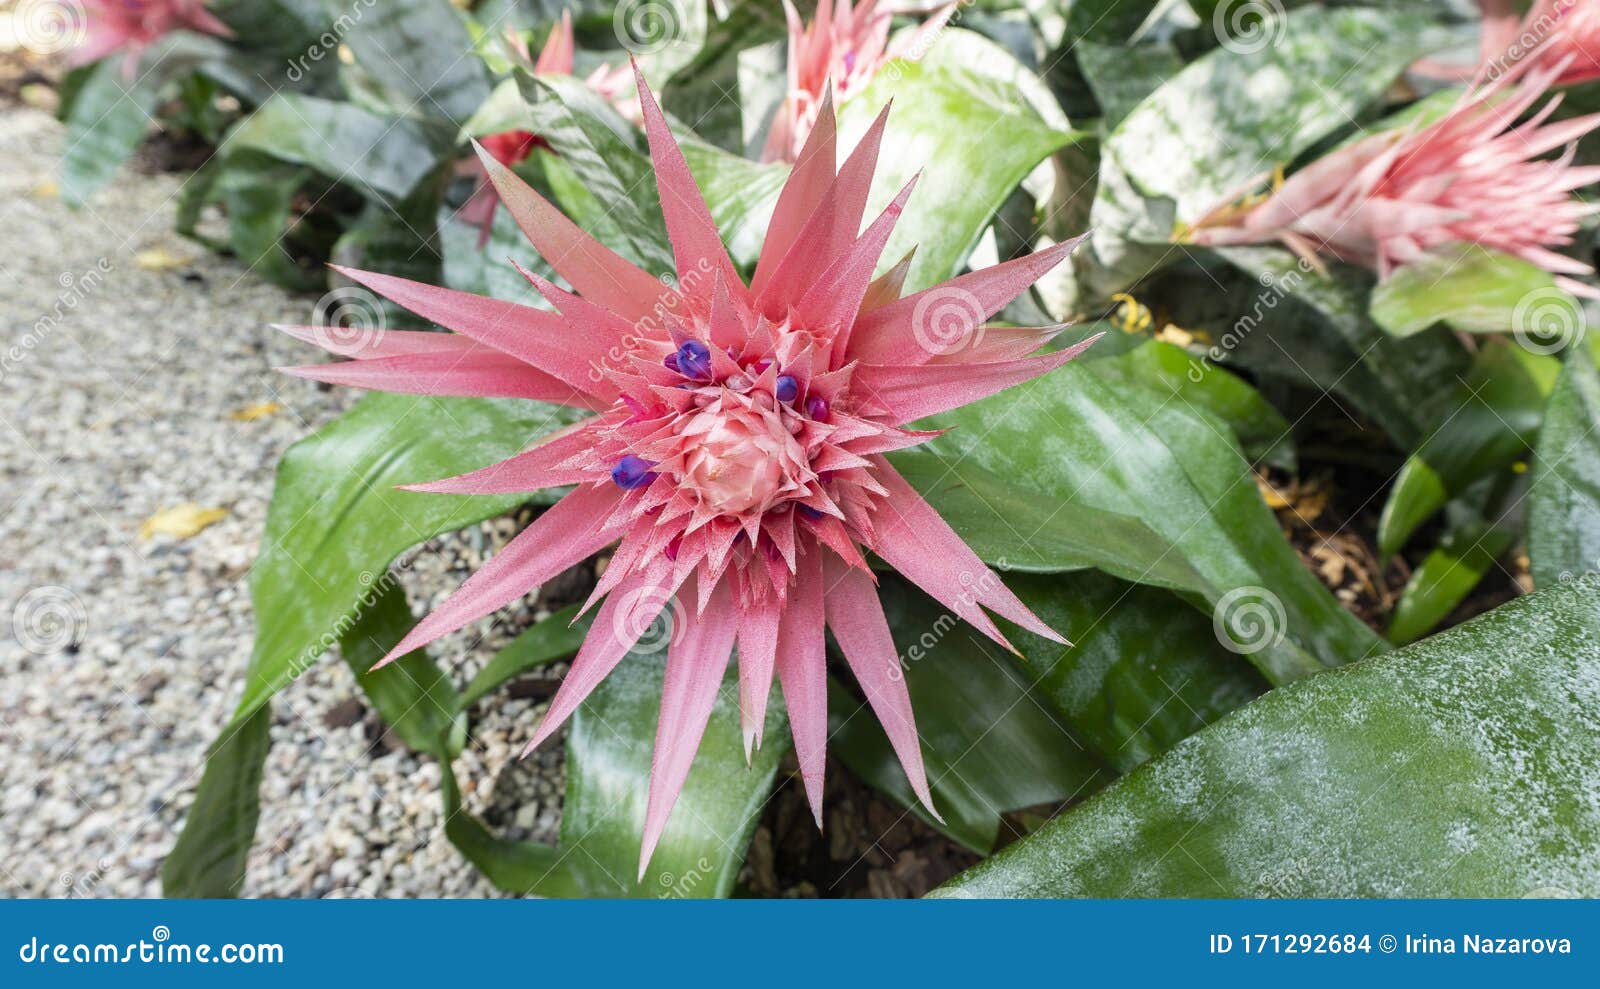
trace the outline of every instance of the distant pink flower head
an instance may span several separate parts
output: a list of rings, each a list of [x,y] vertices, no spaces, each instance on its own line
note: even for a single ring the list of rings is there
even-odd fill
[[[902,56],[919,57],[958,5],[952,2],[935,13],[908,42],[892,45],[887,42],[893,11],[878,8],[878,0],[864,0],[858,7],[845,0],[819,0],[814,20],[805,25],[789,0],[783,0],[788,26],[788,92],[772,123],[761,160],[794,162],[817,120],[825,91],[831,82],[837,100],[844,100],[864,88],[887,61]]]
[[[1483,54],[1485,71],[1495,75],[1524,60],[1545,66],[1563,63],[1564,67],[1555,79],[1553,85],[1564,86],[1600,79],[1600,4],[1592,0],[1536,0],[1526,16],[1518,20],[1514,4],[1507,0],[1479,0],[1483,11]]]
[[[507,29],[506,40],[536,76],[572,76],[575,68],[575,39],[570,11],[563,11],[559,22],[551,31],[535,62],[526,43],[516,31]],[[480,162],[474,159],[460,164],[458,174],[477,179],[474,191],[458,212],[464,221],[480,228],[479,247],[488,242],[499,199]],[[627,66],[602,66],[597,67],[584,82],[628,119],[639,122],[638,101],[632,97]],[[481,140],[482,147],[503,166],[514,166],[527,158],[537,148],[550,146],[543,138],[530,131],[517,129],[485,136]]]
[[[628,652],[669,601],[675,625],[668,653],[641,857],[641,876],[688,772],[737,641],[745,749],[759,744],[774,674],[782,686],[804,783],[819,824],[827,724],[824,628],[829,627],[924,805],[932,807],[910,701],[864,549],[873,552],[983,633],[1010,649],[985,607],[1031,632],[1062,641],[1015,597],[883,456],[934,437],[906,424],[983,398],[1064,365],[1090,343],[1036,354],[1058,329],[982,328],[986,320],[1068,255],[1076,240],[901,298],[904,262],[876,280],[871,276],[915,181],[862,231],[861,222],[886,120],[882,113],[837,172],[835,117],[827,106],[778,198],[752,280],[737,272],[669,127],[641,76],[638,91],[678,279],[669,286],[592,239],[491,155],[483,163],[521,230],[573,290],[519,268],[555,312],[360,271],[341,272],[455,334],[391,331],[369,346],[331,346],[354,361],[286,370],[318,381],[409,393],[512,397],[559,403],[596,413],[504,462],[410,490],[459,494],[508,493],[574,485],[395,647],[385,662],[484,617],[608,546],[616,546],[588,606],[601,602],[593,626],[528,748],[545,741]],[[283,328],[302,339],[329,345],[315,328]]]
[[[140,53],[153,42],[173,31],[185,29],[226,37],[232,37],[232,30],[205,8],[205,0],[85,0],[86,30],[83,42],[74,51],[71,60],[76,66],[96,61],[115,51],[125,51],[125,72],[131,74]]]
[[[1600,114],[1547,123],[1561,99],[1557,95],[1523,123],[1516,122],[1539,101],[1566,66],[1558,63],[1535,69],[1526,64],[1486,86],[1472,89],[1443,117],[1428,125],[1380,132],[1330,154],[1301,170],[1265,199],[1242,206],[1225,205],[1196,223],[1190,238],[1197,244],[1224,245],[1280,241],[1307,259],[1322,253],[1375,269],[1383,277],[1445,243],[1466,242],[1512,254],[1556,274],[1564,288],[1583,295],[1600,296],[1600,292],[1568,276],[1593,275],[1593,268],[1554,250],[1572,243],[1582,220],[1597,210],[1571,196],[1572,191],[1600,180],[1600,166],[1574,166],[1572,143],[1600,125]],[[1538,157],[1565,146],[1567,152],[1555,160]]]

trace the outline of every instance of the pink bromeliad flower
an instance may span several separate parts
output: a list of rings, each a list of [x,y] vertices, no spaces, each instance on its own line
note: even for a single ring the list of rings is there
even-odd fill
[[[902,44],[889,45],[888,37],[893,11],[878,8],[878,0],[866,0],[854,7],[851,0],[819,0],[814,20],[804,26],[790,0],[783,0],[788,27],[788,91],[773,120],[761,160],[794,162],[816,122],[830,80],[836,97],[842,101],[862,89],[888,60],[903,56],[919,56],[951,16],[958,3],[951,3],[932,15],[916,34]]]
[[[640,76],[638,93],[678,278],[671,287],[599,244],[489,154],[484,166],[522,231],[573,290],[518,267],[556,311],[541,310],[369,272],[338,270],[455,334],[389,331],[367,348],[333,347],[354,361],[285,370],[317,381],[409,393],[527,398],[591,410],[596,414],[493,466],[409,489],[452,494],[511,493],[575,485],[416,627],[383,662],[417,649],[506,605],[591,555],[616,545],[588,606],[601,602],[589,633],[528,748],[547,740],[626,654],[671,598],[676,628],[668,653],[641,855],[641,877],[687,775],[736,642],[745,747],[758,745],[774,674],[781,683],[808,798],[820,824],[827,719],[824,628],[830,628],[923,804],[932,807],[910,701],[864,550],[870,550],[995,641],[1011,648],[984,608],[1052,641],[1063,641],[1014,596],[883,456],[933,437],[906,424],[966,404],[1061,367],[1091,342],[1036,354],[1059,329],[982,329],[986,320],[1069,254],[1075,240],[901,298],[902,266],[875,280],[872,274],[915,180],[863,231],[861,223],[888,112],[884,111],[837,171],[833,107],[826,106],[779,198],[751,281],[737,272],[660,109]],[[315,328],[287,328],[299,338],[328,345]]]
[[[1592,267],[1554,250],[1572,243],[1582,220],[1597,209],[1572,197],[1571,192],[1600,180],[1600,166],[1574,166],[1572,143],[1600,125],[1600,113],[1549,124],[1561,97],[1554,97],[1523,123],[1518,123],[1568,67],[1563,62],[1535,68],[1528,62],[1486,86],[1472,89],[1444,116],[1433,123],[1377,133],[1334,152],[1301,170],[1267,197],[1244,206],[1224,205],[1196,223],[1189,236],[1194,244],[1231,245],[1279,241],[1310,261],[1321,253],[1376,269],[1382,278],[1444,243],[1468,242],[1511,254],[1553,272],[1564,289],[1597,298],[1600,291],[1570,276],[1594,275]],[[1549,160],[1538,156],[1569,145],[1564,156]]]
[[[73,64],[82,65],[98,60],[115,51],[125,50],[124,72],[131,75],[142,51],[158,39],[175,30],[186,29],[226,37],[232,37],[232,30],[205,8],[205,0],[85,0],[86,30],[83,40],[70,57]]]
[[[1564,64],[1564,68],[1555,78],[1553,85],[1566,86],[1600,79],[1600,4],[1592,0],[1537,0],[1525,16],[1519,19],[1513,0],[1479,0],[1483,15],[1482,54],[1485,69],[1498,72],[1525,60],[1542,65]]]
[[[507,41],[536,76],[569,76],[574,74],[576,45],[570,11],[563,11],[560,21],[551,31],[536,61],[532,57],[525,41],[515,31],[507,30]],[[462,162],[456,173],[477,180],[473,193],[457,213],[462,219],[480,229],[479,247],[487,243],[499,200],[484,168],[477,159]],[[631,120],[638,120],[637,101],[630,98],[627,66],[598,66],[584,82]],[[512,167],[528,158],[536,148],[549,146],[544,139],[530,131],[518,129],[485,136],[481,140],[482,148],[502,165]]]

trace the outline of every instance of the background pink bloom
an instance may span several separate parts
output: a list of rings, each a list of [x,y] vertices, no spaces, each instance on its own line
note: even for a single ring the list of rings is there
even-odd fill
[[[515,31],[507,30],[507,40],[536,76],[571,76],[575,67],[575,39],[570,11],[563,11],[560,21],[551,31],[535,62],[526,44]],[[478,159],[468,159],[457,170],[458,174],[476,178],[475,190],[457,213],[463,220],[480,228],[479,247],[488,242],[499,199]],[[639,122],[638,101],[630,95],[627,66],[598,66],[584,82],[630,119]],[[512,130],[482,137],[481,144],[501,165],[514,166],[527,158],[535,148],[548,145],[541,137],[527,130]]]
[[[1600,4],[1593,0],[1537,0],[1523,17],[1515,0],[1479,0],[1481,23],[1479,63],[1475,68],[1445,65],[1428,58],[1415,67],[1426,75],[1464,81],[1478,75],[1497,76],[1524,62],[1545,65],[1565,63],[1565,69],[1554,79],[1554,86],[1572,85],[1600,79]]]
[[[86,0],[87,28],[83,43],[72,54],[72,64],[80,65],[95,61],[121,49],[126,52],[125,71],[131,74],[139,54],[154,41],[175,30],[186,29],[227,37],[232,37],[232,30],[205,8],[205,0]]]
[[[1567,276],[1593,275],[1591,267],[1554,250],[1572,243],[1581,221],[1597,209],[1573,197],[1572,191],[1600,180],[1600,166],[1574,166],[1572,143],[1600,125],[1600,114],[1549,123],[1561,97],[1553,97],[1528,120],[1518,123],[1567,68],[1566,62],[1533,69],[1530,62],[1493,83],[1468,92],[1444,117],[1429,125],[1377,133],[1334,152],[1301,170],[1263,201],[1246,207],[1224,206],[1197,223],[1191,237],[1196,244],[1219,245],[1280,241],[1307,258],[1322,253],[1376,269],[1383,276],[1447,242],[1470,242],[1512,254],[1555,273],[1563,287],[1580,294],[1600,296],[1600,292]],[[1559,159],[1539,157],[1568,145]]]
[[[391,660],[495,611],[592,554],[616,546],[588,606],[598,606],[593,626],[529,746],[545,741],[630,651],[668,599],[676,598],[641,855],[641,876],[686,777],[736,645],[746,751],[758,745],[774,677],[781,684],[807,795],[820,824],[827,718],[826,627],[833,635],[923,804],[933,810],[910,700],[865,551],[870,550],[990,638],[1011,649],[988,611],[1056,642],[1061,638],[1019,601],[882,455],[932,438],[906,424],[978,400],[1064,365],[1093,341],[1035,354],[1059,328],[982,330],[980,325],[1068,255],[1076,240],[900,298],[899,273],[872,274],[916,180],[862,230],[886,112],[838,168],[834,116],[828,99],[775,206],[759,260],[748,284],[736,269],[663,116],[640,76],[637,87],[678,278],[670,287],[593,240],[489,153],[482,164],[522,230],[572,290],[522,270],[555,312],[365,272],[343,273],[455,334],[392,331],[347,362],[288,370],[314,380],[402,392],[539,399],[597,413],[506,461],[414,489],[459,494],[523,492],[570,484],[575,488],[496,555],[392,650]],[[967,346],[929,339],[928,312],[958,298],[971,314]],[[312,329],[287,328],[305,340],[327,340]]]
[[[877,0],[866,0],[856,7],[848,0],[819,0],[815,18],[804,26],[790,0],[783,0],[788,26],[788,92],[775,117],[762,156],[763,162],[795,160],[816,122],[826,86],[831,82],[837,99],[842,100],[864,88],[884,63],[896,57],[921,55],[934,34],[944,26],[958,4],[951,3],[934,14],[908,42],[892,46],[887,42],[893,11],[879,8]]]

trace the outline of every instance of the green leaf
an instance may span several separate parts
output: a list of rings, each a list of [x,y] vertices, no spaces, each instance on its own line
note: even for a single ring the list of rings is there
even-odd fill
[[[1120,44],[1128,40],[1144,23],[1159,5],[1158,0],[1074,0],[1067,9],[1067,34],[1069,39],[1088,39],[1110,44]]]
[[[122,58],[105,58],[92,68],[78,92],[67,117],[66,146],[60,166],[60,194],[63,201],[72,206],[83,205],[92,193],[105,185],[142,142],[151,125],[164,76],[126,77]]]
[[[503,684],[531,670],[568,657],[576,653],[588,631],[593,612],[578,620],[579,606],[575,604],[552,614],[523,631],[510,643],[501,649],[470,682],[459,701],[462,710],[471,706]]]
[[[1101,574],[1084,573],[1061,576],[1008,575],[1005,582],[1039,617],[1074,644],[1068,648],[1019,630],[1013,640],[1026,656],[1028,677],[1037,681],[1036,691],[1114,772],[1123,774],[1261,694],[1268,685],[1252,668],[1222,644],[1210,618],[1155,588],[1128,584]]]
[[[225,143],[230,155],[249,149],[312,169],[333,180],[350,185],[370,199],[403,201],[438,165],[449,152],[450,132],[426,121],[388,116],[350,103],[280,91],[234,128]]]
[[[917,248],[905,289],[913,292],[946,279],[965,261],[994,215],[1018,184],[1052,152],[1083,137],[1072,130],[1042,82],[1004,49],[970,31],[945,29],[920,60],[894,60],[881,69],[872,82],[840,107],[840,146],[853,147],[886,103],[893,101],[867,212],[874,217],[920,169],[922,176],[883,253],[888,265]]]
[[[1176,226],[1198,219],[1253,176],[1266,174],[1346,126],[1381,95],[1403,69],[1445,38],[1437,38],[1427,19],[1413,12],[1318,8],[1299,8],[1283,19],[1272,45],[1217,48],[1191,63],[1130,112],[1105,140],[1101,178],[1093,211],[1093,257],[1105,268],[1094,277],[1095,288],[1106,296],[1144,277],[1154,268],[1182,256],[1170,244]]]
[[[247,150],[216,161],[217,173],[208,195],[223,204],[229,223],[229,245],[238,259],[252,271],[280,285],[303,291],[312,291],[327,278],[324,274],[301,269],[282,244],[289,225],[294,197],[309,177],[302,167]]]
[[[1085,39],[1077,42],[1072,50],[1102,112],[1102,127],[1113,129],[1164,83],[1183,69],[1185,63],[1180,53],[1167,43],[1131,46],[1101,44]]]
[[[522,496],[458,497],[400,491],[394,486],[453,476],[515,454],[539,438],[573,421],[571,410],[516,400],[456,399],[377,393],[368,395],[337,420],[290,448],[280,463],[261,550],[251,573],[251,589],[258,632],[235,722],[245,720],[271,696],[319,660],[349,626],[352,613],[372,599],[371,585],[406,548],[505,511],[527,498]]]
[[[259,817],[259,791],[270,740],[269,734],[272,718],[270,706],[262,704],[248,716],[228,724],[207,755],[206,766],[179,839],[163,863],[161,874],[164,895],[177,898],[234,898],[242,891],[246,861]]]
[[[1073,503],[1133,517],[1165,539],[1188,565],[1205,579],[1204,601],[1213,608],[1261,597],[1281,619],[1258,644],[1238,643],[1273,683],[1281,683],[1365,656],[1384,646],[1361,622],[1340,607],[1329,591],[1303,566],[1260,497],[1254,479],[1224,423],[1201,410],[1128,381],[1125,356],[1075,363],[988,400],[927,420],[925,426],[958,427],[920,448],[950,468],[972,466],[1003,480],[1017,500],[1035,499],[1050,508]],[[1018,558],[1026,558],[1030,532],[1020,529]],[[1144,578],[1125,569],[1109,571],[1140,583]]]
[[[403,118],[441,118],[459,128],[489,96],[489,85],[483,63],[473,54],[473,43],[459,14],[448,0],[389,0],[360,8],[359,16],[351,14],[333,0],[328,0],[329,9],[345,15],[340,41],[354,53],[356,66],[376,82],[393,112]]]
[[[1556,319],[1566,326],[1580,326],[1583,316],[1575,299],[1557,287],[1553,276],[1545,270],[1519,258],[1470,243],[1442,246],[1419,261],[1402,267],[1373,290],[1370,314],[1376,323],[1395,336],[1409,336],[1442,322],[1457,330],[1474,333],[1507,333],[1529,324],[1530,308],[1537,307],[1543,319]]]
[[[1528,515],[1528,545],[1535,584],[1545,588],[1600,568],[1600,434],[1600,378],[1592,352],[1587,347],[1573,347],[1551,398],[1539,438]]]
[[[1111,779],[1104,766],[1051,711],[1041,692],[1031,687],[1034,672],[1020,669],[1006,652],[895,577],[883,577],[879,593],[895,637],[915,716],[934,804],[946,822],[941,826],[920,807],[884,732],[869,708],[837,683],[829,684],[830,748],[852,771],[936,828],[982,855],[994,850],[1003,813],[1043,804],[1055,805],[1089,795]]]
[[[290,60],[291,66],[305,62],[298,73],[289,73],[291,83],[306,75],[313,61],[334,60],[335,55],[318,44],[319,36],[333,24],[321,0],[211,0],[210,9],[233,29],[235,36],[230,42],[254,50],[268,52]],[[358,4],[352,7],[341,7],[339,13],[352,15],[366,6]],[[320,58],[313,59],[307,50],[314,49],[322,53]]]
[[[695,132],[721,148],[737,154],[758,152],[765,135],[767,122],[785,92],[783,43],[787,35],[784,12],[779,0],[739,0],[724,17],[711,23],[704,44],[687,64],[668,79],[662,89],[662,105],[666,111],[691,125]],[[766,71],[749,71],[756,65]]]
[[[379,669],[372,668],[416,625],[403,589],[390,573],[377,578],[370,600],[340,639],[341,653],[368,699],[396,735],[411,748],[448,761],[460,752],[465,742],[466,722],[460,713],[464,706],[449,676],[420,648]]]
[[[1505,605],[1474,621],[1391,654],[1274,691],[1211,727],[937,891],[940,896],[1235,897],[1517,897],[1553,888],[1575,896],[1600,896],[1600,811],[1591,797],[1600,787],[1600,735],[1593,726],[1600,695],[1600,578],[1590,575]]]
[[[1459,379],[1448,407],[1398,473],[1380,519],[1378,536],[1380,552],[1386,556],[1399,551],[1415,530],[1448,502],[1479,480],[1502,471],[1523,455],[1539,432],[1545,405],[1561,366],[1555,358],[1532,353],[1506,340],[1485,340],[1465,378]]]
[[[769,707],[762,747],[747,767],[738,712],[737,674],[730,668],[682,792],[643,880],[636,882],[648,791],[647,787],[665,668],[666,638],[646,634],[656,651],[637,648],[604,680],[574,716],[567,738],[567,780],[561,827],[561,848],[576,863],[589,896],[686,898],[729,896],[789,741],[787,719],[776,695]]]
[[[498,888],[514,894],[572,898],[585,895],[585,887],[572,857],[554,846],[532,841],[514,841],[494,835],[482,822],[462,808],[459,787],[448,760],[440,762],[445,828],[447,839]]]
[[[1398,645],[1408,644],[1428,634],[1464,600],[1515,541],[1516,533],[1509,528],[1485,524],[1481,519],[1475,519],[1450,530],[1412,575],[1395,608],[1388,630],[1388,638]]]
[[[1265,374],[1337,394],[1376,422],[1403,448],[1420,441],[1424,427],[1444,405],[1456,376],[1468,360],[1462,347],[1443,327],[1400,340],[1382,331],[1367,314],[1373,276],[1352,266],[1338,265],[1323,275],[1285,250],[1277,247],[1231,247],[1214,251],[1247,278],[1227,283],[1227,326],[1211,325],[1212,336],[1219,341],[1220,359],[1235,361]],[[1214,281],[1202,278],[1208,290],[1214,292]]]

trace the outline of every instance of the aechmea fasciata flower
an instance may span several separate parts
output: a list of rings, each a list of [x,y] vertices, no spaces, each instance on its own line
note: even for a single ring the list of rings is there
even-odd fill
[[[366,349],[335,349],[355,361],[287,370],[313,380],[399,392],[537,399],[595,412],[507,461],[411,490],[457,494],[511,493],[575,486],[416,626],[385,662],[492,613],[595,553],[616,546],[587,606],[599,605],[593,625],[528,748],[547,740],[633,646],[671,598],[677,625],[668,653],[641,857],[641,875],[687,776],[736,642],[745,747],[758,746],[774,674],[782,687],[805,788],[819,824],[827,724],[824,628],[832,633],[923,803],[933,810],[908,693],[865,551],[871,551],[996,642],[1011,648],[984,608],[1054,642],[1062,639],[1016,598],[883,456],[937,435],[908,428],[910,422],[970,403],[1063,366],[1090,343],[1036,354],[1059,328],[979,330],[985,321],[1069,254],[1075,240],[901,298],[904,263],[876,280],[872,274],[915,180],[864,229],[860,228],[888,111],[877,120],[836,172],[836,125],[830,97],[778,199],[751,282],[737,272],[667,123],[641,77],[638,83],[649,146],[678,275],[670,287],[594,240],[489,154],[482,159],[503,201],[541,256],[571,285],[570,291],[518,266],[554,312],[366,272],[340,271],[455,334],[389,331]],[[284,328],[305,340],[327,344],[312,328]]]
[[[877,0],[867,0],[855,6],[851,0],[818,0],[815,18],[805,25],[790,0],[783,0],[788,29],[787,94],[774,117],[762,155],[762,161],[795,161],[819,115],[825,90],[831,85],[835,97],[842,101],[865,87],[888,60],[907,55],[920,55],[958,6],[952,2],[932,15],[905,44],[890,45],[888,38],[893,11],[879,8]]]
[[[1525,16],[1519,18],[1516,4],[1510,0],[1480,0],[1482,15],[1481,71],[1492,77],[1524,62],[1545,66],[1561,63],[1563,67],[1552,85],[1567,86],[1600,79],[1600,4],[1592,0],[1536,0]]]
[[[560,20],[550,33],[537,59],[533,59],[525,41],[513,30],[507,30],[507,41],[532,74],[542,76],[570,76],[574,74],[576,45],[570,11],[563,11]],[[480,228],[479,247],[487,243],[499,200],[480,162],[474,159],[462,164],[457,173],[477,180],[473,192],[457,213],[465,221]],[[598,66],[584,82],[625,115],[637,122],[637,102],[631,99],[627,67]],[[482,148],[502,165],[513,166],[528,158],[536,148],[547,145],[542,138],[530,131],[517,129],[481,137]]]
[[[233,31],[206,8],[204,0],[85,0],[86,28],[82,43],[74,50],[71,60],[77,66],[98,60],[116,51],[125,51],[124,71],[131,75],[139,55],[153,42],[173,31],[184,29],[231,38]]]
[[[1196,244],[1225,245],[1279,241],[1310,261],[1321,253],[1376,269],[1383,277],[1442,245],[1465,241],[1514,255],[1556,274],[1560,285],[1578,294],[1600,297],[1600,292],[1571,276],[1594,275],[1589,266],[1555,250],[1572,243],[1582,221],[1597,210],[1572,196],[1573,191],[1600,180],[1600,167],[1574,165],[1572,143],[1600,125],[1600,114],[1548,122],[1561,99],[1558,95],[1519,124],[1567,67],[1566,62],[1537,67],[1523,65],[1487,85],[1470,89],[1444,116],[1431,123],[1380,132],[1335,151],[1304,168],[1264,198],[1221,207],[1196,223],[1188,235]],[[1558,158],[1540,157],[1564,147],[1567,151]]]

